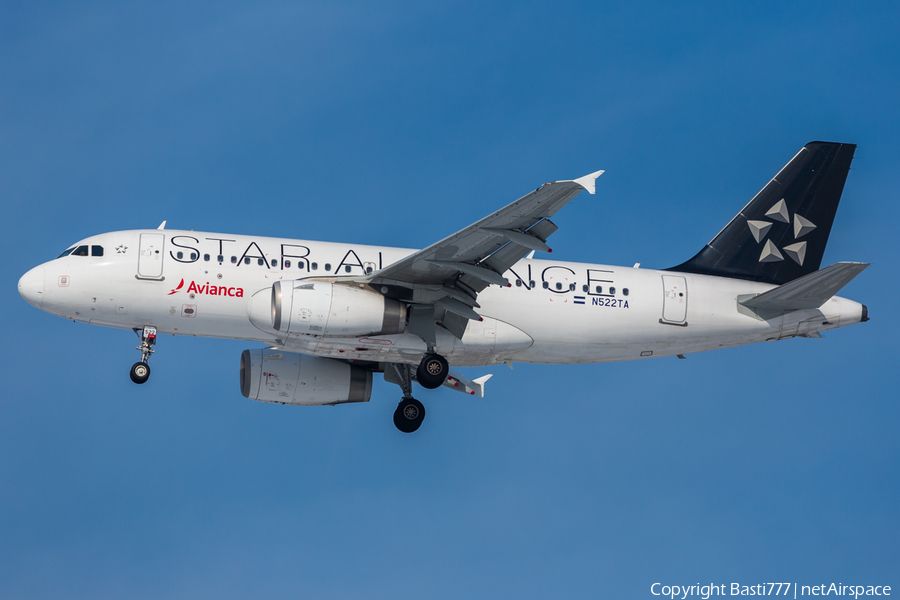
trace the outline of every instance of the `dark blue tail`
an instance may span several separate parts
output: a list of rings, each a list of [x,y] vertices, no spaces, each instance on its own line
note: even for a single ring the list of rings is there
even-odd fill
[[[729,277],[772,283],[780,285],[819,269],[856,146],[852,144],[810,142],[725,226],[726,227],[691,260],[667,270]]]

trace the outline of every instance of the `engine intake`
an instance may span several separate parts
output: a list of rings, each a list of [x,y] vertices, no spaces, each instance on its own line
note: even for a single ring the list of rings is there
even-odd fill
[[[386,335],[402,333],[406,323],[406,305],[396,300],[388,298],[367,287],[303,280],[277,281],[273,286],[271,294],[271,322],[269,326],[284,334],[306,334],[337,337],[350,337],[370,335]]]
[[[353,402],[368,402],[371,395],[373,377],[371,372],[344,362],[287,352],[264,349],[244,350],[241,357],[240,372],[241,393],[244,397],[267,402],[302,405],[331,405]]]

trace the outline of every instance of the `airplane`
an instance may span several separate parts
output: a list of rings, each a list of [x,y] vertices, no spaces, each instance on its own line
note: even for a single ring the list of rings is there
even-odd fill
[[[601,170],[577,179],[547,183],[510,204],[423,250],[165,229],[165,221],[156,229],[118,231],[85,238],[21,277],[17,287],[24,300],[44,311],[79,322],[135,331],[141,356],[129,373],[136,384],[147,382],[158,334],[240,339],[265,346],[241,352],[239,389],[245,398],[291,405],[329,405],[370,401],[374,372],[402,388],[402,398],[394,412],[394,424],[402,433],[416,432],[425,418],[425,407],[412,396],[413,381],[427,389],[442,387],[482,397],[489,375],[470,380],[454,368],[522,363],[576,364],[657,358],[797,337],[819,338],[824,331],[869,320],[867,306],[835,295],[870,264],[844,261],[819,269],[856,146],[843,143],[812,142],[804,146],[722,230],[690,260],[664,270],[536,259],[535,252],[551,253],[547,240],[558,228],[550,218],[584,190],[593,195]]]

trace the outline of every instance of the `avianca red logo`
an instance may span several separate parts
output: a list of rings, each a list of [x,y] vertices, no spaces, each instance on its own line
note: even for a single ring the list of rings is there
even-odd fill
[[[237,287],[217,286],[207,282],[202,285],[192,281],[185,292],[202,295],[240,297],[244,297],[244,292],[243,288]],[[184,278],[176,287],[167,294],[172,295],[181,290],[184,286]]]

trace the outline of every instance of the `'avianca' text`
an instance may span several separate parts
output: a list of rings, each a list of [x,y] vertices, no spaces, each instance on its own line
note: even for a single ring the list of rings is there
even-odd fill
[[[212,285],[209,281],[201,285],[191,280],[186,292],[192,294],[235,297],[240,298],[244,297],[244,289],[240,287],[234,287],[220,286]],[[184,285],[184,279],[182,279],[178,286],[171,291],[168,295],[173,295],[182,289]]]

